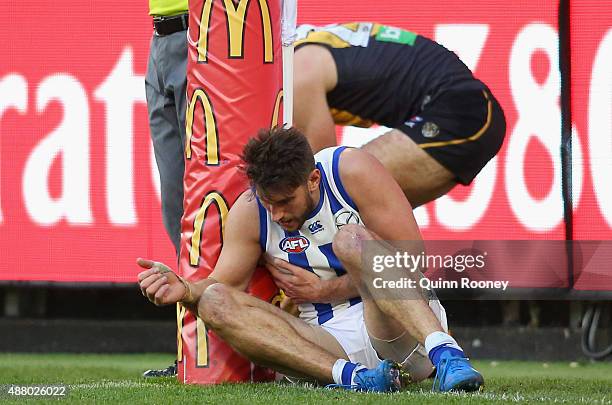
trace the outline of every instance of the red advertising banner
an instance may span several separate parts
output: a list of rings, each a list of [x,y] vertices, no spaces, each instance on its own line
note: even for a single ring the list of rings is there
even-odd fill
[[[28,2],[6,1],[0,2],[0,12],[11,20],[0,28],[2,59],[0,71],[0,280],[16,280],[78,282],[136,282],[135,257],[153,257],[170,264],[177,262],[161,221],[158,178],[148,131],[144,81],[152,23],[146,2],[87,2],[70,0],[57,2],[37,1]]]
[[[171,246],[161,223],[158,179],[149,138],[144,100],[144,75],[152,27],[146,2],[83,2],[71,0],[19,2],[10,0],[0,3],[0,11],[11,20],[0,28],[3,55],[0,73],[0,280],[79,282],[134,282],[138,269],[133,260],[140,256],[175,264]],[[448,195],[414,211],[426,239],[474,239],[561,240],[565,238],[561,184],[557,0],[477,1],[440,0],[433,3],[377,2],[304,0],[298,3],[298,22],[318,24],[348,21],[374,21],[406,28],[436,40],[455,52],[489,86],[505,110],[508,131],[505,145],[470,187],[458,187]],[[612,10],[599,0],[571,1],[573,149],[574,238],[579,239],[612,239],[612,71],[609,55],[612,50]],[[348,127],[337,130],[341,141],[356,146],[382,132],[382,128],[360,129]],[[577,279],[576,287],[586,290],[602,288],[601,279]],[[257,57],[263,56],[262,45],[256,45]]]
[[[610,8],[603,2],[595,0],[570,1],[571,27],[570,25],[572,75],[571,82],[572,117],[574,132],[572,148],[579,153],[574,153],[573,171],[574,221],[574,238],[580,240],[612,239],[612,57],[612,21]],[[578,290],[612,290],[610,255],[601,254],[607,249],[590,249],[584,248],[579,250],[575,256],[576,262],[583,262],[575,266],[576,274],[574,288]],[[587,267],[592,271],[580,271]],[[591,257],[590,250],[597,252]],[[601,246],[610,246],[604,242]]]

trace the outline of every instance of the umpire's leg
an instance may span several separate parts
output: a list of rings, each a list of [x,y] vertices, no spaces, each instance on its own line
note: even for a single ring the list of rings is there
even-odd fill
[[[181,228],[180,223],[183,212],[183,190],[186,90],[187,41],[185,30],[170,35],[161,37],[154,35],[151,41],[149,60],[145,81],[150,130],[158,169],[160,174],[162,213],[164,225],[178,255],[180,244],[180,238]]]

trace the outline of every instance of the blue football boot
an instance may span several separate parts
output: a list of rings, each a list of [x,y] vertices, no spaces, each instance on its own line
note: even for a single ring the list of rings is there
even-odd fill
[[[394,362],[388,360],[384,360],[374,369],[370,369],[364,368],[356,372],[354,380],[354,384],[350,385],[331,384],[326,388],[333,388],[337,387],[355,391],[374,392],[392,392],[399,391],[401,387],[401,366]]]
[[[436,374],[433,385],[432,390],[441,392],[456,391],[472,392],[480,390],[484,385],[484,380],[481,374],[471,366],[468,358],[449,352],[445,352],[441,354],[439,363],[436,366]]]

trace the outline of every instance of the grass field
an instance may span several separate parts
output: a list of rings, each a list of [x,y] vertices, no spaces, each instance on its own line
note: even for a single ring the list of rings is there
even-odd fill
[[[477,394],[435,394],[430,392],[430,381],[411,387],[406,391],[394,394],[367,394],[280,384],[228,384],[208,387],[180,385],[173,378],[155,379],[145,379],[140,376],[143,370],[154,367],[159,368],[167,366],[172,360],[171,356],[155,354],[141,355],[10,354],[0,354],[0,385],[13,384],[66,384],[69,388],[68,395],[59,402],[90,403],[96,402],[115,403],[217,403],[242,404],[299,403],[348,403],[371,404],[400,403],[432,404],[445,403],[453,404],[526,403],[612,404],[612,363],[592,363],[483,362],[474,363],[486,377],[486,390]],[[24,398],[11,397],[4,392],[0,397],[0,402],[23,403]]]

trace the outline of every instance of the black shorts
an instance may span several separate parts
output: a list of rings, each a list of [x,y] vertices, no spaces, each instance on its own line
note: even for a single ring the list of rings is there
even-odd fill
[[[407,135],[438,162],[454,174],[458,183],[468,186],[490,159],[494,157],[501,147],[505,135],[506,125],[503,111],[499,104],[488,89],[466,88],[458,88],[444,91],[435,99],[429,102],[426,96],[422,111],[396,128]]]

